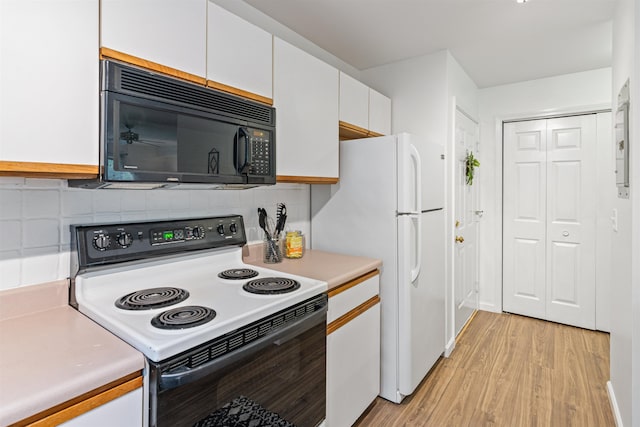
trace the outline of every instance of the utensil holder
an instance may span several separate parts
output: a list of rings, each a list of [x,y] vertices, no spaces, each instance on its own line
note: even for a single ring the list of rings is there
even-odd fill
[[[279,239],[265,237],[263,244],[263,263],[281,263],[283,258],[282,253],[281,244]]]

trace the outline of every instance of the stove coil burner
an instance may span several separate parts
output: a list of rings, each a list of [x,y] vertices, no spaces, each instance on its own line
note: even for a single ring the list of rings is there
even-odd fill
[[[244,268],[237,269],[231,269],[223,271],[218,274],[218,277],[225,279],[237,280],[248,279],[257,276],[258,272],[252,269]]]
[[[164,307],[176,304],[185,300],[189,297],[189,292],[183,289],[170,287],[160,287],[137,291],[124,296],[115,302],[116,307],[127,310],[145,310]]]
[[[152,318],[151,323],[153,326],[161,329],[186,329],[204,324],[214,319],[216,315],[215,311],[207,307],[199,306],[184,306],[165,311]]]
[[[248,292],[256,294],[282,294],[292,292],[300,288],[300,283],[294,280],[286,278],[276,277],[271,278],[267,277],[268,278],[261,278],[250,281],[243,285],[243,289]]]

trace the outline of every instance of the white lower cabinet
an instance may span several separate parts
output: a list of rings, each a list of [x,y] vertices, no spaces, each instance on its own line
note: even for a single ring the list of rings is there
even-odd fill
[[[348,283],[344,285],[345,290],[335,294],[329,293],[328,333],[327,340],[327,404],[326,427],[350,427],[374,400],[379,393],[380,381],[380,325],[379,274],[356,284]]]
[[[66,427],[110,427],[114,426],[125,427],[141,427],[143,424],[143,388],[141,387],[97,407],[74,418],[59,425]]]

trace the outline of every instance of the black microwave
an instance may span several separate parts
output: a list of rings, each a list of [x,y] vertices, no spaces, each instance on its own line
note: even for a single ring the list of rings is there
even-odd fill
[[[260,185],[276,184],[275,143],[275,109],[267,105],[142,69],[106,60],[101,62],[100,177],[96,180],[70,180],[68,185],[87,188],[129,188],[140,189],[163,188],[248,188]]]

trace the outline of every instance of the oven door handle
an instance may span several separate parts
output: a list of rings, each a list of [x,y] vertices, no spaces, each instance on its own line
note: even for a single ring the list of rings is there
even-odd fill
[[[267,335],[244,346],[237,350],[226,354],[210,362],[195,368],[186,368],[178,372],[161,374],[159,378],[158,383],[160,390],[167,390],[188,384],[213,374],[242,359],[272,345],[281,345],[293,338],[322,323],[326,323],[326,305],[325,307],[304,318],[297,322],[288,325],[279,330],[274,333]]]

